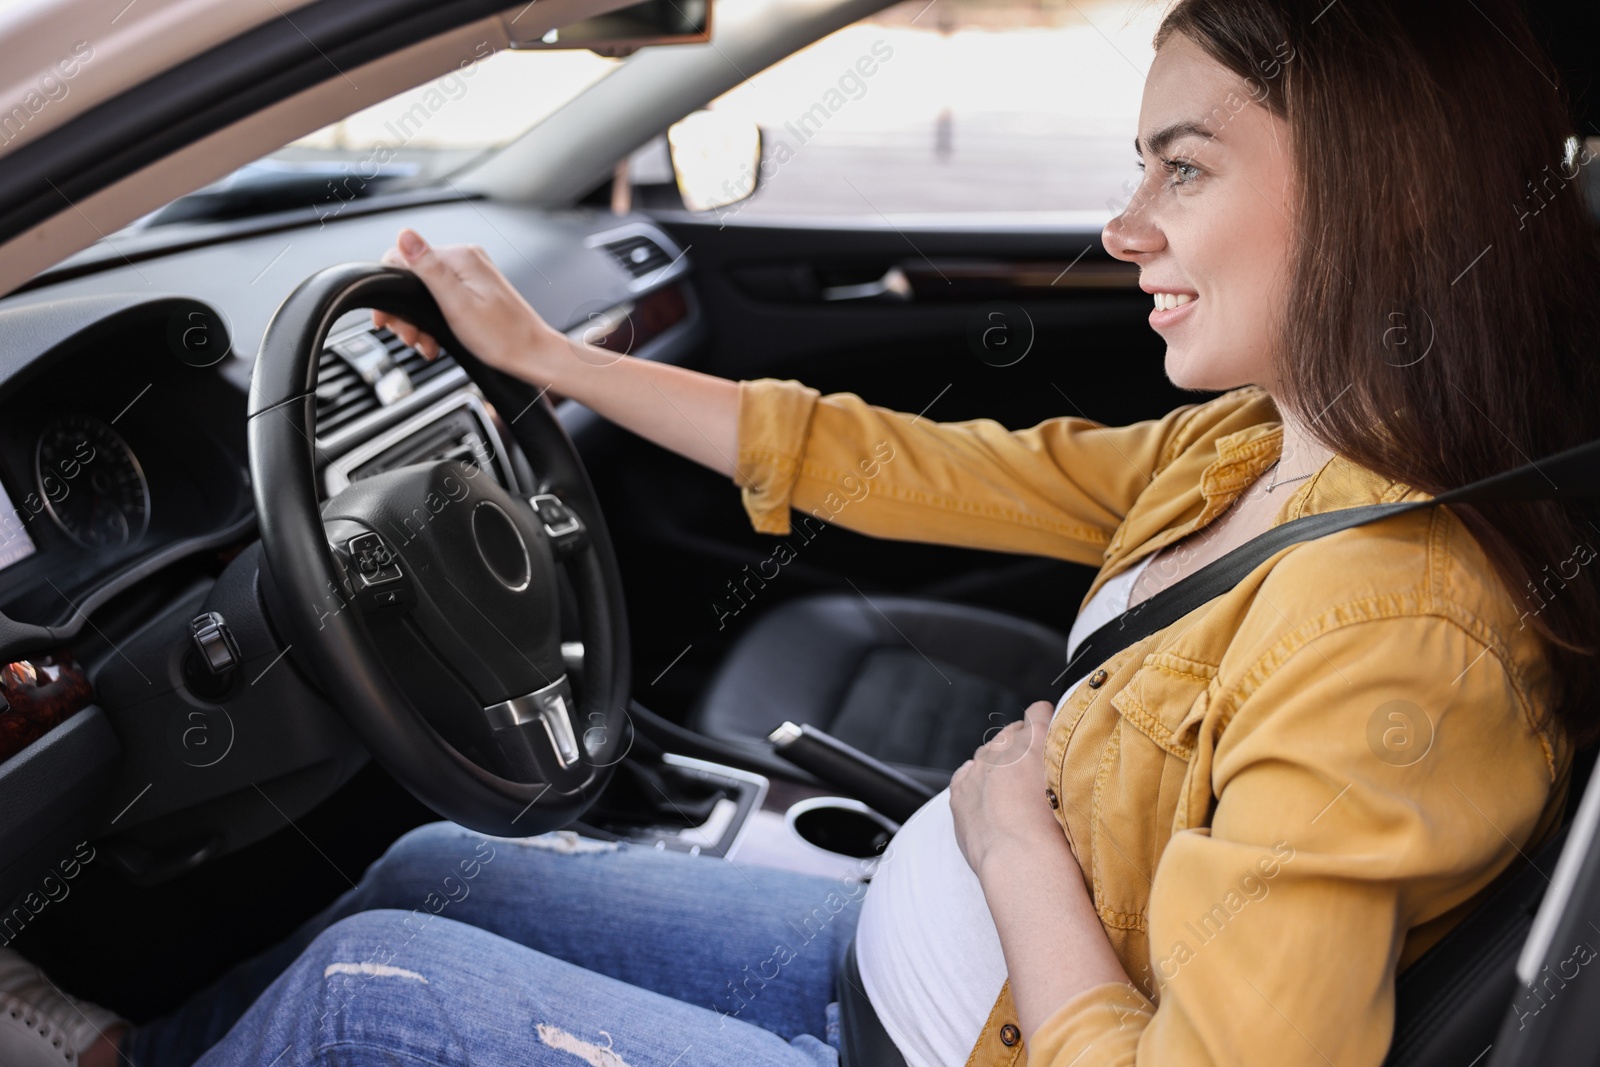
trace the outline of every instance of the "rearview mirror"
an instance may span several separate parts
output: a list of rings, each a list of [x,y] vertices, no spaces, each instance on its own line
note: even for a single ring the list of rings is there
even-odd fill
[[[603,56],[618,57],[629,55],[640,47],[673,44],[706,43],[710,41],[712,0],[645,0],[610,12],[550,30],[537,39],[518,40],[513,33],[509,46],[513,49],[587,49]]]
[[[762,135],[758,124],[719,112],[700,109],[669,127],[667,137],[674,174],[685,206],[692,211],[708,211],[748,199],[757,189],[762,151]]]

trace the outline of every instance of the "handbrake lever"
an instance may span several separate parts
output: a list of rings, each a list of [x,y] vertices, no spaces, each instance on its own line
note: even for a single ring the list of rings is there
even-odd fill
[[[935,791],[862,751],[813,726],[786,721],[767,737],[779,755],[833,787],[859,800],[896,823],[903,824],[919,808],[935,795]]]

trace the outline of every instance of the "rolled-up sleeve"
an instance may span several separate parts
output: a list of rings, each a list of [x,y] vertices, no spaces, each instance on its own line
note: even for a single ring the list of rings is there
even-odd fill
[[[873,536],[1048,556],[1096,565],[1131,505],[1173,454],[1183,426],[1202,405],[1182,407],[1162,418],[1111,429],[1086,418],[1060,417],[1015,432],[990,419],[946,423],[871,405],[852,393],[827,394],[792,380],[762,379],[740,382],[736,479],[754,529],[785,535],[791,530],[790,509]]]
[[[1379,1065],[1387,1053],[1393,1027],[1395,973],[1407,932],[1473,899],[1543,830],[1568,762],[1563,749],[1529,726],[1527,703],[1497,656],[1456,624],[1431,616],[1397,616],[1345,624],[1315,635],[1268,672],[1261,668],[1218,698],[1230,720],[1216,743],[1211,776],[1217,799],[1211,826],[1177,831],[1162,854],[1152,884],[1147,920],[1159,1008],[1133,984],[1093,986],[1059,1007],[1029,1038],[1029,1067],[1091,1067],[1132,1063],[1178,1067],[1310,1064]]]
[[[735,476],[747,512],[756,531],[784,535],[791,529],[788,514],[794,486],[809,441],[812,413],[821,394],[817,390],[792,380],[765,379],[739,382],[738,457]]]

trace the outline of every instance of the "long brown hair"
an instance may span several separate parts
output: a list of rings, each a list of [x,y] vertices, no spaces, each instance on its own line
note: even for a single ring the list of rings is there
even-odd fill
[[[1276,355],[1280,401],[1325,445],[1357,464],[1433,494],[1600,437],[1600,257],[1582,193],[1591,154],[1575,137],[1553,66],[1510,0],[1483,0],[1445,17],[1435,2],[1397,0],[1180,0],[1161,23],[1156,46],[1178,32],[1246,81],[1247,93],[1287,123],[1295,172],[1294,227],[1297,235]],[[1538,503],[1453,508],[1489,556],[1523,618],[1544,637],[1559,690],[1551,714],[1581,746],[1600,739],[1599,597],[1593,573],[1563,567],[1592,560],[1600,542],[1596,510],[1586,504]]]

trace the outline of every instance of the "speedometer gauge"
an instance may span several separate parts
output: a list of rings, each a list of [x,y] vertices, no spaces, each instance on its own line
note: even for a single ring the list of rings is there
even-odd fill
[[[79,545],[92,548],[114,547],[137,540],[146,530],[149,514],[149,490],[138,459],[112,427],[96,418],[76,414],[51,423],[41,434],[36,447],[35,468],[38,490],[53,521]]]

